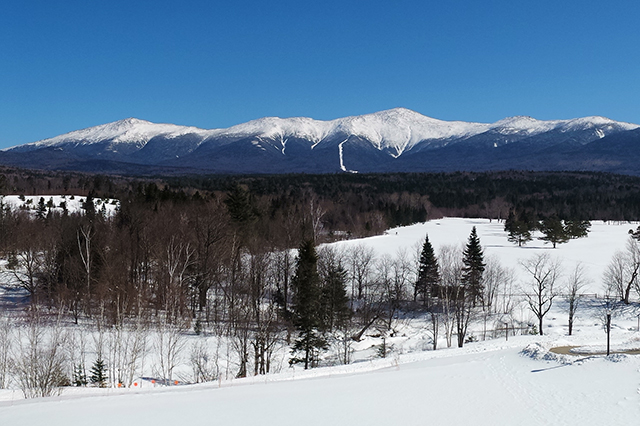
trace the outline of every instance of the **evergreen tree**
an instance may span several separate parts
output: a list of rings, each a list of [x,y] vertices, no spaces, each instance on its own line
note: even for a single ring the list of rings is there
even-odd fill
[[[44,220],[46,216],[47,212],[45,201],[43,197],[41,197],[38,203],[36,211],[36,217],[41,220]]]
[[[245,225],[254,221],[257,216],[249,192],[237,183],[229,192],[224,202],[226,205],[230,216],[233,222],[237,224]]]
[[[94,217],[96,212],[95,211],[95,205],[93,200],[94,196],[94,195],[93,191],[90,191],[85,201],[82,206],[85,212],[86,217],[91,221]]]
[[[91,383],[98,386],[102,388],[106,387],[107,377],[106,371],[106,367],[103,360],[99,358],[94,363],[90,372],[91,373],[90,378]]]
[[[85,386],[88,384],[87,378],[84,366],[83,364],[79,364],[74,367],[73,376],[73,384],[78,387]]]
[[[468,294],[474,305],[478,300],[482,300],[483,290],[483,284],[482,280],[485,267],[483,250],[481,246],[479,238],[477,235],[476,227],[474,226],[469,237],[467,244],[463,252],[463,264],[461,281],[463,286]]]
[[[568,237],[572,239],[587,237],[588,233],[590,229],[591,225],[590,221],[586,220],[565,220],[564,223],[564,227]]]
[[[564,225],[558,217],[554,215],[550,217],[543,220],[540,226],[540,230],[543,234],[543,236],[538,238],[541,240],[552,243],[554,249],[559,244],[566,243],[570,238]]]
[[[415,302],[420,295],[422,299],[423,305],[427,305],[429,296],[437,295],[440,282],[439,266],[432,244],[431,244],[427,235],[424,242],[419,261],[419,268],[417,280],[414,289],[414,300]]]
[[[320,303],[320,279],[317,268],[318,260],[313,240],[304,241],[299,249],[295,274],[292,280],[293,298],[293,321],[299,333],[299,338],[293,343],[292,354],[301,353],[301,357],[292,357],[289,363],[304,363],[305,370],[316,365],[319,351],[326,349],[327,345],[319,330],[321,326]]]
[[[334,327],[340,327],[344,325],[351,315],[349,307],[349,301],[346,288],[347,272],[344,268],[341,263],[329,265],[324,282],[321,299],[322,305],[322,318],[323,328],[328,331],[333,331]]]
[[[505,224],[504,230],[508,233],[508,242],[517,243],[520,247],[528,242],[532,240],[531,229],[531,224],[526,220],[526,216],[522,218],[518,216],[511,210]]]

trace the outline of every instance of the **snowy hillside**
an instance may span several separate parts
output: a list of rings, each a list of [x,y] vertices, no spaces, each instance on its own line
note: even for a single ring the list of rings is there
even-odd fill
[[[193,133],[205,135],[207,131],[193,127],[181,126],[170,124],[158,124],[134,118],[129,118],[118,121],[75,131],[51,138],[15,147],[8,149],[19,151],[30,151],[42,148],[69,145],[89,145],[107,141],[114,144],[134,145],[141,149],[151,138],[161,135],[171,138],[175,138],[186,134]]]
[[[377,259],[403,252],[410,256],[427,233],[436,251],[464,244],[472,227],[476,227],[487,257],[495,256],[502,265],[513,270],[517,286],[523,286],[530,278],[520,265],[521,261],[545,252],[562,262],[562,284],[578,261],[585,265],[588,279],[585,298],[578,312],[573,336],[567,336],[566,303],[562,297],[557,298],[545,321],[545,335],[489,336],[483,341],[483,323],[476,319],[469,330],[478,342],[467,342],[463,348],[447,348],[442,337],[438,351],[429,350],[428,324],[421,318],[399,320],[396,326],[398,333],[386,340],[393,348],[387,358],[377,358],[375,349],[380,343],[380,337],[370,332],[356,347],[353,364],[304,370],[287,366],[288,350],[281,348],[279,373],[240,379],[222,375],[213,383],[164,387],[143,378],[127,389],[67,388],[59,397],[21,401],[20,391],[0,390],[0,420],[10,426],[28,424],[73,425],[87,424],[105,425],[123,421],[144,425],[197,424],[270,425],[325,424],[410,425],[434,424],[451,425],[625,425],[636,424],[640,413],[640,355],[556,355],[549,348],[575,346],[587,352],[601,352],[605,342],[601,319],[602,273],[616,251],[624,249],[628,230],[639,224],[594,222],[589,237],[570,241],[555,249],[536,240],[522,248],[507,242],[502,223],[480,219],[447,218],[388,231],[385,235],[331,244],[336,250],[358,245],[373,250]],[[638,305],[614,313],[612,339],[613,349],[640,349],[640,333],[637,328]],[[519,304],[513,314],[526,322],[533,316],[526,304]],[[186,350],[178,367],[178,376],[189,377],[188,354]],[[215,338],[190,334],[188,343],[207,342],[211,345],[221,344]],[[154,353],[148,353],[141,377],[153,375]],[[215,352],[224,361],[224,345]]]
[[[46,424],[51,426],[102,425],[125,422],[138,425],[209,424],[242,425],[371,425],[474,425],[479,426],[512,425],[532,426],[547,425],[635,425],[640,411],[639,380],[640,358],[632,357],[555,360],[532,359],[519,353],[531,338],[518,338],[505,342],[477,345],[473,348],[429,353],[419,357],[401,357],[393,362],[382,360],[351,370],[336,368],[319,371],[290,373],[268,378],[240,380],[230,383],[171,388],[166,390],[114,390],[103,396],[78,395],[20,402],[0,403],[0,417],[6,426]]]

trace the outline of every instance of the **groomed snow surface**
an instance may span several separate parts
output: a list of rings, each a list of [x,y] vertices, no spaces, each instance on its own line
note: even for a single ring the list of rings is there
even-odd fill
[[[397,351],[385,359],[369,359],[345,366],[328,367],[309,370],[283,368],[281,373],[198,385],[134,389],[70,389],[58,397],[30,400],[7,400],[7,391],[3,391],[4,401],[0,402],[0,425],[104,425],[121,424],[146,425],[444,425],[637,425],[640,418],[640,356],[628,355],[597,356],[589,355],[572,356],[551,354],[547,349],[557,346],[600,346],[606,342],[598,310],[587,303],[578,314],[574,336],[567,336],[565,305],[559,299],[545,321],[545,336],[529,335],[467,343],[464,348],[447,348],[443,341],[437,351],[399,349],[418,347],[408,340],[419,338],[421,324],[406,327],[406,342],[395,340]],[[507,243],[502,223],[487,220],[443,219],[388,231],[386,235],[357,241],[340,242],[336,246],[364,243],[374,248],[379,256],[385,253],[395,254],[399,248],[410,251],[428,234],[437,252],[443,244],[464,244],[472,226],[476,226],[487,255],[498,255],[502,265],[514,268],[520,282],[527,278],[518,267],[518,261],[543,252],[562,258],[565,274],[579,261],[585,265],[592,280],[585,292],[602,294],[601,276],[613,253],[624,248],[628,230],[638,225],[594,223],[589,237],[561,245],[555,250],[536,240],[522,249]],[[627,348],[640,346],[640,334],[636,331],[637,311],[626,310],[613,319],[612,344]],[[522,309],[521,315],[526,319],[531,314]]]

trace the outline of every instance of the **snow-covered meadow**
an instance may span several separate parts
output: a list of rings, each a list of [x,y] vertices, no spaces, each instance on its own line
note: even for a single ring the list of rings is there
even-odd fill
[[[554,249],[536,239],[523,248],[507,242],[503,223],[481,219],[448,218],[388,231],[385,235],[359,240],[344,241],[331,245],[337,248],[363,244],[374,249],[376,256],[397,256],[399,249],[413,254],[427,233],[437,253],[444,245],[463,245],[475,225],[486,256],[495,256],[503,266],[513,269],[518,285],[529,279],[519,263],[540,253],[548,253],[562,261],[564,277],[581,261],[589,279],[584,291],[589,294],[578,311],[573,336],[567,336],[566,303],[559,297],[545,319],[544,336],[534,335],[509,336],[468,343],[462,348],[447,348],[443,340],[436,351],[428,350],[427,324],[419,319],[400,321],[396,335],[388,340],[394,349],[386,359],[377,358],[372,346],[380,344],[379,339],[371,334],[354,346],[356,362],[349,365],[325,367],[306,371],[286,366],[287,349],[281,348],[279,373],[240,379],[223,378],[213,383],[165,387],[138,380],[138,385],[127,389],[67,388],[60,396],[44,399],[22,400],[19,390],[0,390],[0,425],[45,424],[55,425],[131,423],[155,425],[181,423],[204,424],[345,424],[542,425],[637,424],[640,413],[640,355],[557,355],[548,351],[551,347],[578,346],[592,352],[602,349],[605,342],[598,296],[603,296],[602,274],[614,253],[625,248],[629,230],[638,225],[594,222],[588,238],[573,240]],[[614,314],[612,336],[613,349],[640,349],[636,304]],[[522,303],[514,314],[523,322],[532,321],[533,315]],[[476,321],[469,332],[481,340],[482,324]],[[188,373],[185,358],[176,373]],[[203,338],[192,334],[191,340]]]
[[[387,255],[395,256],[400,251],[415,252],[416,247],[420,248],[426,234],[437,252],[444,245],[464,246],[472,228],[475,225],[486,256],[495,256],[503,266],[513,268],[519,279],[524,280],[526,276],[519,266],[520,261],[529,259],[540,253],[548,253],[553,257],[559,258],[567,271],[578,262],[582,263],[588,271],[587,275],[591,278],[590,283],[586,290],[590,293],[603,293],[601,282],[602,274],[615,251],[624,250],[629,230],[638,228],[638,223],[626,223],[593,221],[588,238],[577,239],[558,245],[556,249],[542,241],[535,239],[521,248],[507,241],[507,235],[504,229],[504,222],[495,220],[479,219],[446,218],[389,230],[384,235],[358,240],[349,240],[332,244],[336,247],[347,247],[364,243],[373,248],[378,256]]]
[[[60,213],[64,211],[63,204],[69,213],[79,212],[82,210],[87,198],[86,196],[72,195],[7,195],[5,196],[0,196],[0,201],[12,208],[26,210],[35,214],[41,198],[42,198],[48,211]],[[119,201],[115,199],[103,199],[97,198],[93,200],[96,212],[104,212],[105,216],[111,216],[115,214]]]

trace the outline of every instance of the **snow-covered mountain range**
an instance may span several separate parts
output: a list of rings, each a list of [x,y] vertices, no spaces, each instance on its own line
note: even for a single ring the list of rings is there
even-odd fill
[[[132,118],[72,132],[52,138],[6,149],[0,152],[0,163],[34,168],[137,173],[180,172],[245,173],[280,173],[297,172],[316,173],[347,172],[434,171],[516,169],[559,170],[601,170],[625,173],[640,174],[638,162],[630,160],[640,143],[640,126],[611,120],[603,117],[588,117],[569,120],[540,121],[529,117],[510,117],[491,124],[436,120],[402,107],[370,114],[323,121],[303,117],[287,118],[267,117],[223,129],[210,130],[170,124],[158,124]]]

